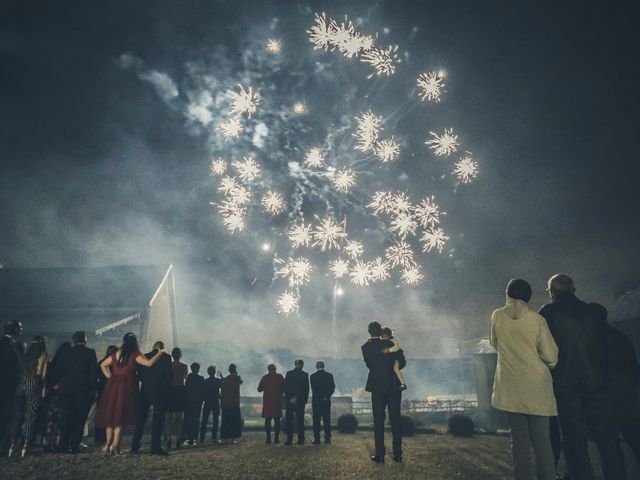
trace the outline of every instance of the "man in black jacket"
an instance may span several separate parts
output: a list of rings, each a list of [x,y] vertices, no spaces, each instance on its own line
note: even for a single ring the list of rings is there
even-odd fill
[[[152,422],[151,445],[150,454],[155,455],[166,455],[161,446],[161,437],[164,424],[164,418],[171,380],[171,356],[167,353],[163,353],[158,361],[152,367],[137,366],[138,374],[141,381],[141,388],[138,400],[138,415],[132,445],[131,452],[135,454],[139,452],[140,445],[149,411],[152,406]],[[145,354],[146,358],[151,359],[156,355],[158,350],[165,350],[163,341],[157,341],[149,353]]]
[[[626,479],[624,461],[609,414],[608,370],[607,325],[606,319],[594,308],[576,297],[573,281],[568,275],[558,274],[549,279],[547,289],[552,301],[538,312],[545,318],[559,350],[558,362],[552,373],[564,453],[573,477],[580,480],[593,480],[594,474],[587,448],[587,432],[591,433],[598,447],[605,478],[610,479]]]
[[[331,406],[331,397],[335,390],[335,385],[333,375],[324,370],[325,366],[323,361],[318,361],[316,364],[317,371],[310,376],[310,382],[312,393],[312,405],[314,444],[320,444],[320,426],[321,420],[324,431],[324,443],[327,444],[331,443],[331,422],[330,418]]]
[[[295,418],[297,428],[298,444],[300,445],[304,444],[304,428],[304,413],[309,394],[309,376],[303,369],[304,364],[303,360],[299,359],[294,362],[295,368],[287,372],[283,386],[283,391],[285,399],[286,417],[286,429],[287,439],[284,445],[291,445],[293,436],[293,423]]]
[[[200,416],[204,399],[203,392],[205,378],[199,374],[200,368],[200,363],[195,362],[190,365],[191,373],[186,377],[185,385],[187,400],[187,406],[184,417],[184,426],[183,430],[185,439],[185,444],[193,445],[197,444]]]
[[[209,377],[204,381],[203,392],[204,401],[202,417],[200,428],[200,442],[204,443],[206,435],[206,430],[209,416],[211,413],[212,419],[212,441],[218,440],[217,439],[220,411],[220,391],[222,379],[216,376],[216,366],[210,366],[207,370]]]
[[[384,433],[385,411],[388,409],[393,439],[393,458],[395,462],[402,462],[402,445],[401,416],[400,410],[401,406],[401,390],[400,383],[393,371],[394,362],[398,360],[400,368],[404,368],[406,364],[404,353],[400,350],[391,354],[382,353],[384,349],[392,347],[393,343],[388,340],[382,340],[380,336],[382,328],[379,322],[374,321],[369,324],[368,329],[371,338],[361,347],[364,360],[369,371],[365,390],[371,393],[372,408],[374,421],[375,455],[371,457],[372,461],[379,463],[384,463],[384,456],[386,451],[384,443]]]
[[[0,341],[0,453],[4,454],[7,447],[9,433],[13,412],[13,402],[14,392],[19,382],[22,368],[22,356],[16,342],[16,338],[22,335],[22,323],[16,320],[11,320],[4,325],[4,335]]]
[[[59,386],[59,396],[62,416],[60,428],[61,432],[60,451],[64,453],[78,453],[83,434],[84,426],[91,407],[95,400],[98,378],[97,361],[96,352],[86,346],[86,335],[84,331],[76,331],[72,336],[73,347],[63,355],[56,367],[56,371],[52,372],[56,379]]]

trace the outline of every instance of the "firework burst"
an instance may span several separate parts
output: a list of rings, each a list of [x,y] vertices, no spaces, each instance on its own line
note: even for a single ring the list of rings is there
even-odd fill
[[[228,176],[224,176],[220,181],[218,188],[218,191],[226,195],[228,195],[235,189],[239,186],[238,182],[237,182],[236,178]]]
[[[345,229],[346,225],[346,221],[344,220],[338,224],[332,217],[326,217],[318,222],[320,223],[312,230],[313,246],[319,247],[322,252],[326,250],[337,249],[341,248],[339,242],[343,240],[346,236]]]
[[[349,272],[350,277],[353,284],[357,286],[368,286],[371,280],[371,267],[369,263],[357,260],[354,265]]]
[[[389,192],[385,191],[378,191],[373,194],[371,202],[367,204],[367,208],[370,208],[377,215],[383,213],[388,213],[392,211],[393,198],[393,194]]]
[[[370,263],[370,270],[371,274],[370,276],[372,281],[383,281],[389,278],[389,264],[384,260],[380,257],[378,257]]]
[[[429,252],[434,249],[441,253],[449,237],[445,235],[444,231],[440,228],[432,227],[424,232],[420,239],[424,243],[423,248],[423,252]]]
[[[251,157],[244,157],[242,161],[236,161],[231,164],[237,169],[240,180],[247,182],[251,182],[255,180],[259,175],[261,171],[260,166],[256,160]]]
[[[356,117],[356,131],[353,135],[356,139],[356,149],[365,152],[372,150],[376,144],[381,130],[382,118],[370,110]]]
[[[334,33],[331,25],[327,21],[325,14],[320,15],[316,13],[315,16],[315,22],[308,32],[309,40],[314,46],[314,50],[322,49],[327,50],[330,48]]]
[[[324,156],[320,148],[312,148],[305,154],[305,165],[311,168],[318,168],[324,164]]]
[[[370,78],[375,75],[381,76],[384,75],[388,76],[395,73],[396,68],[400,61],[397,54],[398,45],[394,46],[390,46],[386,49],[374,47],[364,52],[361,57],[362,61],[372,66],[375,72],[369,75]]]
[[[390,211],[396,214],[405,213],[412,211],[413,207],[411,203],[407,194],[403,192],[398,192],[392,195],[390,202]]]
[[[282,267],[274,272],[277,277],[288,277],[289,284],[291,287],[295,287],[309,283],[310,275],[313,268],[309,260],[303,257],[299,257],[295,259],[289,258],[287,262],[281,259],[277,259],[273,262]]]
[[[398,156],[400,151],[400,147],[393,137],[389,139],[384,139],[376,143],[373,148],[373,152],[376,157],[383,163],[395,160]]]
[[[330,266],[329,267],[335,278],[338,279],[342,278],[348,274],[349,268],[349,261],[339,258],[330,262]]]
[[[232,103],[230,112],[233,114],[237,114],[246,113],[249,118],[252,114],[256,112],[260,101],[260,97],[258,93],[253,92],[252,87],[249,87],[247,91],[242,85],[239,85],[239,91],[235,92],[231,90],[227,91],[227,94],[231,100]]]
[[[439,102],[441,98],[442,93],[444,93],[444,79],[440,72],[431,72],[427,73],[422,73],[417,80],[417,85],[420,90],[420,97],[423,102],[426,101]]]
[[[464,183],[469,183],[478,176],[478,163],[472,159],[471,155],[469,154],[457,160],[454,166],[453,173],[458,179]]]
[[[441,212],[435,200],[435,196],[432,196],[424,198],[414,209],[414,217],[420,225],[421,227],[428,228],[437,225],[440,221]]]
[[[228,166],[227,162],[223,159],[222,158],[218,158],[216,159],[211,161],[210,168],[211,174],[214,175],[223,175],[226,173]]]
[[[244,129],[239,118],[235,117],[230,118],[219,124],[218,129],[224,138],[225,139],[235,138],[237,139],[244,130]]]
[[[441,136],[433,132],[429,133],[433,137],[425,142],[433,151],[436,156],[447,156],[457,151],[459,145],[458,140],[458,136],[454,134],[452,128],[447,128]]]
[[[273,215],[277,215],[281,213],[285,210],[285,203],[283,197],[279,192],[273,191],[268,191],[262,196],[261,203],[262,207],[265,212]]]
[[[333,179],[333,184],[336,189],[340,192],[344,193],[348,192],[350,188],[356,184],[356,174],[350,169],[346,168],[339,171],[335,172]]]
[[[269,38],[266,44],[266,51],[272,54],[279,54],[281,51],[281,42],[275,38],[271,38],[270,40]]]
[[[306,111],[306,107],[305,103],[301,102],[295,102],[292,107],[293,112],[299,115],[305,114],[307,110]]]
[[[281,313],[288,315],[298,310],[299,306],[299,297],[293,292],[287,290],[281,294],[278,298],[277,304],[278,310]]]
[[[349,256],[354,259],[355,259],[363,255],[364,249],[362,242],[354,240],[348,240],[343,247],[343,251]]]
[[[415,234],[417,226],[417,222],[413,218],[412,213],[404,212],[399,212],[395,218],[391,221],[390,230],[394,232],[403,240],[405,239],[407,235],[411,234],[411,235]]]
[[[238,205],[244,205],[250,202],[251,198],[251,191],[247,188],[243,186],[237,186],[231,190],[228,194],[228,199]]]
[[[220,214],[222,217],[224,225],[231,234],[244,229],[245,225],[246,208],[241,206],[232,200],[225,200],[220,204],[216,205]],[[211,201],[210,204],[215,205]]]
[[[424,276],[421,272],[420,266],[413,266],[406,269],[402,272],[401,277],[402,282],[408,285],[418,285],[424,280]]]
[[[290,241],[293,248],[307,247],[311,241],[311,226],[301,223],[290,228],[288,236]]]
[[[406,269],[415,266],[414,254],[409,244],[403,241],[400,241],[386,248],[385,253],[385,257],[389,264],[390,268],[395,268],[396,266],[400,266]]]

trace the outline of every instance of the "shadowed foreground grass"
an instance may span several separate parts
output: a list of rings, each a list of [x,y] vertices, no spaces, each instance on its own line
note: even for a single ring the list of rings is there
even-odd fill
[[[404,464],[393,464],[390,454],[385,465],[375,465],[368,459],[373,449],[373,434],[368,432],[346,435],[335,434],[333,445],[315,446],[311,444],[301,446],[265,445],[263,434],[249,432],[235,445],[208,444],[171,451],[170,457],[155,457],[144,454],[137,456],[126,454],[108,457],[96,452],[70,456],[34,454],[24,460],[15,459],[0,459],[0,478],[26,479],[83,479],[90,480],[127,478],[172,479],[209,479],[213,478],[234,479],[367,479],[388,478],[444,480],[459,479],[472,480],[511,479],[509,439],[504,437],[482,436],[466,439],[454,438],[446,434],[420,435],[405,439]]]

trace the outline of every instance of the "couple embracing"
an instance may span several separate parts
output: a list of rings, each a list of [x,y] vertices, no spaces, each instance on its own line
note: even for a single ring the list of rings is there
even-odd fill
[[[387,328],[382,328],[379,322],[373,321],[368,325],[369,340],[361,347],[365,363],[369,370],[365,390],[371,393],[372,408],[374,421],[375,455],[370,459],[377,463],[384,463],[385,450],[384,435],[385,411],[388,410],[393,440],[393,461],[402,462],[401,400],[402,390],[407,389],[401,371],[406,364],[404,353],[393,339],[391,330]]]

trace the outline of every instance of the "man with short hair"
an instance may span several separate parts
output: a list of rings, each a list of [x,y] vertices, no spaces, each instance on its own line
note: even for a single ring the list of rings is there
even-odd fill
[[[272,364],[267,365],[268,373],[261,378],[257,390],[263,393],[262,417],[265,419],[264,424],[266,436],[266,444],[272,444],[271,433],[271,424],[273,419],[275,434],[274,441],[275,445],[279,443],[279,437],[282,413],[283,389],[284,377],[276,371],[276,366]]]
[[[61,433],[60,448],[61,453],[78,453],[89,411],[95,400],[98,380],[98,370],[96,352],[86,346],[86,335],[84,331],[76,331],[72,336],[73,347],[61,357],[55,367],[56,371],[51,373],[58,379],[60,404],[62,418],[60,428]]]
[[[286,430],[287,438],[285,445],[292,445],[294,417],[296,422],[298,441],[299,446],[304,444],[305,436],[304,413],[309,394],[309,376],[303,369],[304,364],[303,360],[299,359],[294,362],[295,368],[287,372],[283,386],[283,390],[285,399],[286,417]]]
[[[194,362],[190,365],[191,373],[187,376],[185,384],[187,400],[187,405],[184,418],[184,436],[186,445],[196,445],[198,437],[200,416],[204,399],[203,390],[205,378],[199,374],[200,368],[200,363]]]
[[[131,452],[136,455],[139,451],[141,440],[144,434],[144,427],[148,417],[149,409],[152,408],[152,426],[150,455],[168,455],[161,447],[161,438],[171,379],[171,357],[168,353],[163,352],[159,360],[152,367],[136,366],[141,383],[140,394],[138,398],[138,414],[132,443]],[[159,350],[164,351],[164,343],[161,341],[157,341],[150,352],[146,353],[145,357],[149,359],[153,358]]]
[[[402,463],[402,438],[400,409],[401,405],[401,387],[393,369],[394,362],[398,361],[400,369],[405,368],[406,362],[403,351],[399,350],[392,355],[383,353],[385,349],[393,347],[393,342],[380,339],[382,328],[379,322],[373,320],[368,327],[370,338],[361,348],[364,360],[369,372],[365,390],[371,393],[371,397],[374,425],[375,453],[371,458],[373,462],[383,464],[385,454],[384,435],[385,411],[388,410],[393,438],[393,461]]]
[[[324,443],[327,444],[331,443],[331,422],[330,418],[331,406],[331,397],[335,390],[335,385],[333,375],[325,371],[325,366],[324,362],[320,360],[316,364],[317,371],[310,376],[310,381],[312,393],[312,407],[314,444],[320,444],[320,423],[322,422],[324,433]]]
[[[13,404],[14,392],[20,381],[22,366],[22,355],[19,349],[16,341],[17,337],[22,336],[22,323],[16,320],[11,320],[4,325],[4,335],[0,341],[0,453],[4,454],[7,447],[13,413]]]
[[[552,301],[538,312],[545,318],[559,350],[558,362],[552,373],[554,392],[556,399],[564,453],[572,475],[577,480],[593,480],[594,474],[587,448],[587,431],[592,434],[599,450],[604,476],[609,480],[626,479],[625,465],[613,425],[608,414],[608,373],[607,320],[594,308],[576,297],[573,280],[566,274],[556,274],[549,279],[547,290]]]
[[[206,435],[206,430],[209,416],[211,413],[212,419],[212,442],[217,440],[220,413],[220,392],[222,380],[220,376],[216,376],[216,366],[209,366],[207,370],[209,377],[204,381],[203,388],[203,393],[204,401],[202,418],[200,428],[200,442],[204,443]]]

